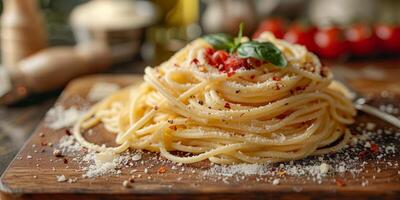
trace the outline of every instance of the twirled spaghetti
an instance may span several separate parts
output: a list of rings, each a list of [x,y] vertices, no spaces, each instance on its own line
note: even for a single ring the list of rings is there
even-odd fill
[[[355,112],[351,102],[346,96],[346,89],[336,82],[332,81],[332,75],[328,68],[322,66],[317,57],[307,51],[304,47],[287,43],[265,33],[258,40],[271,42],[279,48],[287,60],[287,68],[278,68],[267,62],[258,67],[247,69],[240,69],[230,76],[209,65],[204,55],[205,49],[212,47],[205,40],[199,39],[192,42],[166,62],[155,68],[146,68],[144,78],[145,82],[138,86],[134,85],[119,91],[93,106],[90,111],[79,120],[73,130],[76,140],[89,149],[119,153],[129,148],[140,149],[158,152],[164,157],[174,162],[192,163],[208,159],[212,162],[226,164],[245,162],[250,163],[274,162],[299,159],[307,156],[327,153],[336,151],[345,145],[350,135],[345,126],[352,123]],[[116,142],[119,147],[106,147],[87,142],[81,133],[95,126],[102,123],[109,132],[116,133]],[[186,152],[180,154],[175,152]]]

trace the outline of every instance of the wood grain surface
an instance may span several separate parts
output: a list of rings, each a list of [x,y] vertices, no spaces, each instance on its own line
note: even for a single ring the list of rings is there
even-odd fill
[[[1,199],[76,199],[80,198],[91,199],[160,199],[164,198],[175,199],[261,199],[267,198],[286,199],[355,199],[400,199],[400,176],[397,169],[384,169],[380,174],[375,174],[374,170],[377,166],[367,166],[368,170],[361,173],[370,182],[366,187],[361,186],[360,180],[349,178],[345,187],[340,187],[332,181],[323,180],[321,184],[298,177],[288,177],[277,186],[270,183],[254,181],[256,177],[250,177],[239,183],[225,184],[221,181],[213,181],[202,178],[203,172],[209,165],[205,163],[194,164],[187,167],[191,169],[181,173],[173,171],[168,163],[163,165],[168,170],[164,173],[160,173],[156,170],[160,167],[154,160],[155,154],[144,154],[142,159],[149,168],[149,172],[145,174],[143,165],[133,166],[129,168],[123,168],[120,176],[105,176],[92,179],[82,178],[82,172],[79,168],[78,164],[69,157],[63,158],[55,158],[52,154],[54,149],[47,144],[51,143],[56,144],[66,133],[65,129],[56,131],[48,129],[43,121],[4,173],[1,179]],[[101,81],[118,83],[123,86],[129,84],[141,82],[141,78],[137,76],[113,75],[97,75],[78,79],[69,84],[55,105],[72,106],[86,106],[90,104],[85,98],[86,94],[94,83]],[[136,179],[130,188],[122,187],[122,182],[130,177],[129,171],[136,168],[141,177]],[[374,91],[375,84],[366,84],[364,79],[358,82],[354,79],[352,84],[362,91]],[[383,122],[360,113],[357,117],[357,122],[373,121],[379,126],[389,126]],[[69,178],[78,178],[77,182],[73,183],[63,182],[57,182],[56,175],[64,175]],[[89,139],[96,142],[109,140],[101,133],[95,137]],[[396,156],[390,157],[388,161],[399,162],[400,156],[397,152]],[[379,103],[379,98],[372,103]],[[397,96],[396,103],[400,102]],[[31,160],[26,158],[32,156]]]

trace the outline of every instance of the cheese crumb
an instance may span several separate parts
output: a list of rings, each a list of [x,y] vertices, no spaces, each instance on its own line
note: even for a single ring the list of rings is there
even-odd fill
[[[372,130],[377,126],[373,123],[369,122],[366,124],[366,129],[371,131]]]
[[[345,172],[346,170],[344,166],[339,166],[338,171],[341,173]]]
[[[109,151],[104,151],[106,152],[102,152],[95,154],[94,161],[95,159],[95,164],[97,165],[101,165],[105,163],[112,162],[115,157],[115,154],[114,153]]]
[[[64,128],[72,126],[76,121],[84,112],[79,110],[75,107],[71,107],[67,109],[66,109],[62,106],[56,106],[49,110],[47,114],[46,113],[46,117],[45,121],[47,122],[47,126],[52,129],[54,130],[58,130]]]
[[[138,161],[141,160],[142,157],[141,154],[134,154],[132,157],[133,162],[134,161]]]
[[[274,179],[272,183],[274,185],[278,185],[280,183],[280,179]]]
[[[63,175],[59,175],[61,176],[56,176],[57,180],[57,182],[63,182],[67,181],[66,177]]]
[[[328,173],[330,167],[331,166],[325,163],[323,163],[319,166],[320,172],[320,173],[324,174]]]

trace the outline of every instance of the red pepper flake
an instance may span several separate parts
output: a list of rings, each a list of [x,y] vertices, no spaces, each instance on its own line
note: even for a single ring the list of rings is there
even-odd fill
[[[358,156],[360,159],[364,159],[367,155],[369,153],[366,151],[361,151],[358,155]]]
[[[68,136],[72,135],[71,131],[68,129],[65,130],[66,135],[70,135]]]
[[[236,94],[240,93],[240,90],[236,90],[235,92]]]
[[[281,77],[275,76],[274,76],[271,78],[275,81],[281,81]]]
[[[224,107],[228,109],[231,109],[231,107],[229,103],[225,103]]]
[[[250,79],[254,79],[255,77],[255,75],[251,75],[250,78]]]
[[[379,151],[379,146],[377,144],[373,143],[371,143],[371,145],[370,149],[372,153],[378,153]]]
[[[160,173],[165,173],[166,172],[166,168],[163,166],[161,166],[158,170],[157,172]]]
[[[198,102],[201,106],[202,104],[203,106],[204,102],[200,100]]]
[[[177,126],[175,125],[171,125],[173,126],[169,126],[169,128],[175,131],[177,130]]]
[[[340,178],[337,178],[335,181],[337,186],[342,187],[344,187],[346,185],[344,180]]]
[[[63,160],[64,164],[68,164],[68,161],[65,157]]]
[[[197,65],[199,65],[199,60],[196,58],[195,58],[191,61],[191,65],[193,63]]]

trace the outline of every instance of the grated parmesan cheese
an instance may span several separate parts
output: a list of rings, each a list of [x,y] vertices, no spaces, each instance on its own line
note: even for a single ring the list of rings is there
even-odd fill
[[[46,116],[45,122],[46,122],[48,127],[52,129],[57,130],[68,127],[72,126],[84,112],[79,110],[75,107],[71,107],[67,109],[66,109],[62,106],[58,105],[60,106],[56,106],[49,110]]]
[[[99,101],[113,93],[120,89],[120,86],[116,84],[112,83],[103,82],[99,82],[92,86],[92,87],[87,96],[87,98],[91,101]]]
[[[274,179],[272,183],[274,185],[278,185],[280,183],[280,179]]]
[[[56,176],[57,182],[63,182],[67,181],[66,177],[63,175],[59,175],[61,176]]]

